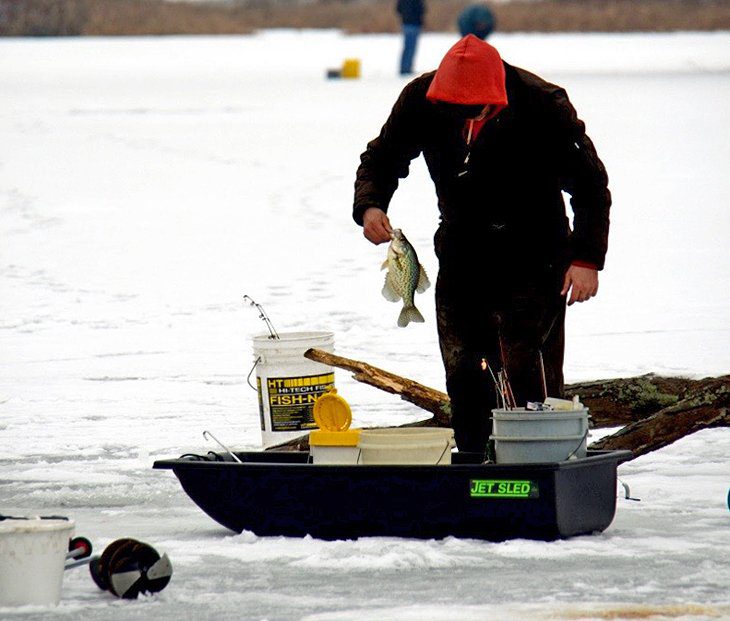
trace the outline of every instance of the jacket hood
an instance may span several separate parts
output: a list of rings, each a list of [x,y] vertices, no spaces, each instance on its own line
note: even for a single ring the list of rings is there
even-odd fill
[[[491,105],[496,107],[489,116],[496,114],[508,104],[505,80],[505,69],[501,58],[497,50],[489,44],[469,33],[457,42],[444,56],[426,94],[428,101],[467,105]]]

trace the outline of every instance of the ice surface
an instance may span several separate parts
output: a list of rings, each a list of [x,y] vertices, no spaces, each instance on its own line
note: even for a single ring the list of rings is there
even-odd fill
[[[0,510],[5,513],[69,515],[100,552],[113,539],[132,535],[168,552],[176,570],[169,587],[156,597],[125,603],[98,591],[83,568],[66,572],[62,604],[56,609],[1,610],[2,619],[176,619],[481,619],[730,618],[730,515],[728,508],[730,430],[703,431],[619,468],[638,502],[620,499],[614,523],[603,534],[547,544],[520,540],[496,544],[472,540],[416,541],[379,538],[340,542],[233,535],[192,505],[170,472],[150,470],[154,459],[217,448],[203,441],[204,428],[241,451],[259,446],[256,394],[245,383],[252,361],[252,336],[266,330],[242,294],[262,303],[279,331],[331,329],[338,351],[443,389],[431,291],[416,298],[427,323],[396,328],[397,307],[381,298],[383,247],[370,246],[350,219],[353,174],[365,143],[376,134],[405,81],[394,76],[401,40],[395,36],[344,36],[337,32],[277,31],[245,37],[70,39],[5,39],[0,42],[0,481]],[[730,33],[651,35],[499,35],[491,39],[507,59],[566,87],[608,168],[614,200],[610,251],[598,299],[568,311],[567,381],[656,373],[695,376],[727,374],[730,364],[730,245],[730,183],[726,169],[730,156]],[[436,222],[435,196],[422,161],[417,161],[392,202],[392,221],[406,231],[429,275],[437,272],[431,241]],[[357,425],[396,424],[423,416],[418,409],[336,372],[339,391],[350,402]],[[417,56],[418,69],[432,69],[455,38],[450,34],[424,35]],[[355,81],[325,80],[325,71],[351,56],[362,58],[363,78]],[[485,273],[474,289],[490,284]]]

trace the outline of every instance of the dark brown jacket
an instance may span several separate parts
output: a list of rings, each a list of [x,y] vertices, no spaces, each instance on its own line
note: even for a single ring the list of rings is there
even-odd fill
[[[436,188],[441,221],[434,243],[442,266],[460,267],[477,259],[503,260],[507,266],[519,263],[527,266],[565,264],[575,260],[603,268],[608,238],[610,197],[607,174],[564,89],[505,62],[508,107],[486,123],[471,146],[468,165],[463,164],[469,150],[463,135],[464,121],[449,115],[442,104],[429,102],[425,96],[435,71],[417,78],[405,87],[378,137],[369,143],[357,171],[353,217],[361,225],[363,213],[369,206],[386,210],[400,179],[408,175],[410,161],[422,153]],[[574,220],[571,232],[561,191],[570,194]]]

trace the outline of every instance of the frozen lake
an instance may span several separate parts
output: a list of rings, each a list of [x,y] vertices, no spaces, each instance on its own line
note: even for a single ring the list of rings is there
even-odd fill
[[[100,551],[112,540],[131,535],[169,553],[176,570],[170,586],[156,597],[125,603],[97,590],[84,568],[66,572],[62,604],[56,609],[0,610],[0,617],[18,620],[84,618],[332,620],[419,619],[601,619],[662,612],[669,619],[730,619],[730,516],[726,502],[730,478],[730,429],[706,431],[622,466],[618,472],[641,502],[619,499],[615,521],[603,534],[547,544],[519,540],[496,544],[470,540],[416,541],[378,538],[340,543],[231,534],[194,507],[170,473],[150,470],[154,459],[216,449],[201,437],[206,428],[235,449],[257,449],[260,441],[256,394],[245,382],[253,361],[251,338],[266,328],[241,298],[246,293],[263,305],[279,331],[331,330],[338,352],[444,389],[436,336],[432,289],[416,299],[427,323],[397,329],[397,309],[380,296],[385,248],[368,244],[350,218],[354,172],[366,142],[375,136],[405,81],[394,76],[401,39],[391,35],[346,37],[336,32],[267,32],[251,37],[0,40],[0,415],[0,514],[67,514]],[[566,87],[608,170],[614,203],[608,259],[597,299],[568,309],[567,382],[648,373],[700,377],[730,370],[730,209],[730,33],[659,35],[499,35],[490,40],[506,59]],[[431,239],[437,222],[435,195],[421,159],[392,202],[391,220],[408,234],[430,276],[437,272]],[[396,424],[424,416],[418,409],[336,372],[338,391],[351,403],[356,426]],[[423,36],[416,69],[431,70],[455,39],[449,33]],[[352,81],[325,80],[325,72],[349,56],[362,59],[363,78]]]

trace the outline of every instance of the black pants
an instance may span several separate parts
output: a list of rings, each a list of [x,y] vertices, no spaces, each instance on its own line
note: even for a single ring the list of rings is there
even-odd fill
[[[440,347],[446,375],[446,384],[451,403],[451,414],[457,447],[461,451],[485,452],[491,429],[491,409],[501,406],[491,374],[484,367],[487,363],[496,376],[500,370],[506,371],[518,407],[525,407],[527,401],[543,401],[544,393],[540,356],[543,360],[548,396],[559,397],[563,395],[563,374],[565,298],[560,295],[564,271],[550,266],[534,270],[520,270],[510,274],[477,278],[473,270],[446,270],[441,267],[436,286],[436,307]]]

